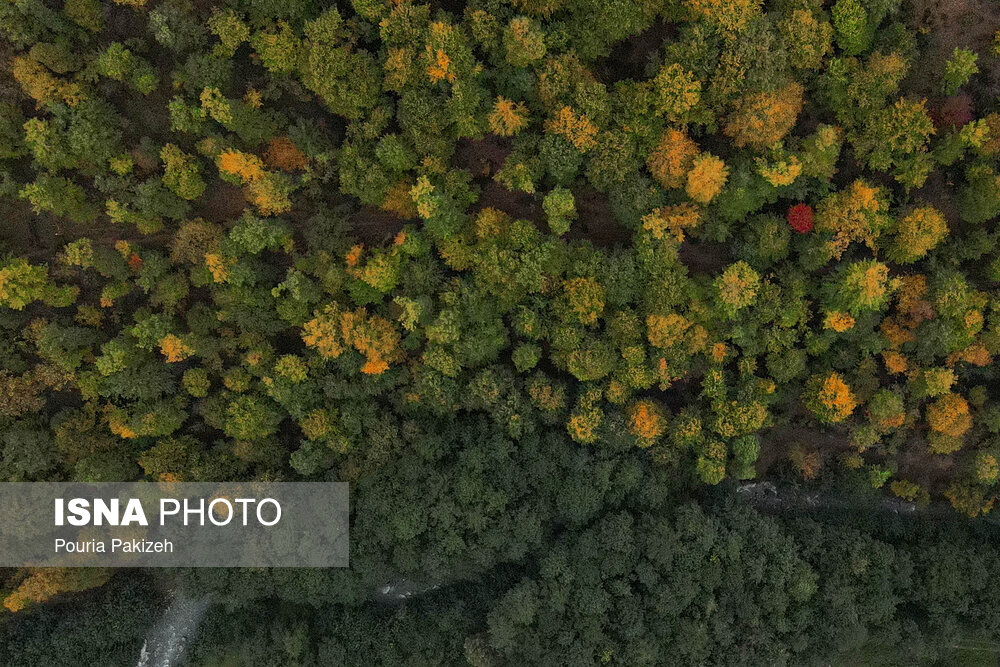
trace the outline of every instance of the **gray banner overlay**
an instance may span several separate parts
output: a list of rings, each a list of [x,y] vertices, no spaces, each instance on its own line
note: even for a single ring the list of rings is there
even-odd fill
[[[0,567],[344,567],[348,566],[349,484],[345,483],[268,483],[256,482],[208,483],[135,483],[0,483]]]

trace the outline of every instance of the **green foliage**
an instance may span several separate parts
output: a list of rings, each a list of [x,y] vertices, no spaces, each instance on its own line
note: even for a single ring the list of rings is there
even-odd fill
[[[843,311],[856,315],[869,310],[880,310],[887,303],[895,284],[889,277],[888,267],[880,262],[871,261],[857,261],[842,265],[835,279],[830,282],[827,292],[827,300],[832,310]]]
[[[786,221],[775,216],[756,216],[742,231],[742,237],[737,241],[739,257],[757,268],[765,268],[783,260],[788,256],[791,238],[791,232]]]
[[[503,43],[506,49],[506,57],[508,62],[515,67],[526,67],[538,61],[545,56],[546,50],[544,35],[539,28],[538,24],[525,17],[516,17],[511,20],[503,34]]]
[[[882,171],[892,169],[897,180],[909,187],[921,187],[934,166],[927,148],[930,135],[934,132],[933,124],[922,103],[901,99],[891,106],[871,114],[860,134],[853,143],[860,156],[867,160],[869,167]]]
[[[254,396],[247,395],[238,397],[230,402],[226,410],[226,418],[224,429],[228,436],[243,440],[257,440],[265,438],[275,433],[282,417],[265,400]]]
[[[295,70],[297,63],[300,46],[300,40],[296,36],[287,22],[279,21],[274,31],[268,30],[255,32],[250,39],[251,44],[264,66],[271,72],[287,74]]]
[[[120,42],[114,42],[101,53],[95,62],[97,73],[120,82],[129,83],[145,96],[151,93],[158,87],[158,77],[151,64],[143,58],[135,55]]]
[[[868,50],[874,35],[875,28],[864,3],[859,0],[837,0],[831,10],[835,32],[834,33],[837,45],[848,56],[858,55]]]
[[[69,151],[64,139],[53,124],[36,118],[32,118],[25,122],[23,130],[24,143],[31,152],[34,159],[42,168],[54,171],[70,168],[75,165],[75,161]]]
[[[543,208],[547,217],[549,227],[555,235],[562,235],[569,231],[571,225],[577,216],[574,197],[571,191],[558,186],[545,196],[543,203]]]
[[[965,174],[966,182],[960,189],[958,198],[959,210],[962,219],[970,223],[982,223],[1000,214],[1000,177],[991,165],[973,163],[966,168]]]
[[[44,665],[101,663],[112,664],[126,664],[134,659],[136,645],[141,645],[148,628],[156,619],[154,582],[146,576],[114,578],[106,585],[96,589],[84,599],[64,601],[50,605],[39,605],[36,609],[5,619],[4,641],[0,645],[0,660],[6,664],[38,666]],[[109,626],[117,629],[113,637],[103,637]]]
[[[100,0],[67,0],[64,6],[64,11],[71,20],[89,31],[95,33],[100,32],[103,27],[103,21]]]
[[[207,32],[199,19],[195,14],[193,5],[186,0],[169,0],[149,11],[149,29],[158,43],[176,52],[186,52],[203,48],[207,38]]]
[[[330,8],[318,18],[306,24],[300,73],[304,85],[315,92],[333,112],[351,119],[357,119],[363,111],[375,106],[379,88],[378,70],[371,57],[363,51],[353,51],[344,41],[346,34],[341,16],[336,8]]]
[[[0,305],[17,310],[21,310],[34,301],[43,301],[54,308],[65,307],[71,304],[77,295],[78,289],[74,286],[57,286],[49,279],[47,267],[40,265],[33,265],[20,258],[5,260],[0,266]]]
[[[700,100],[701,88],[701,82],[694,77],[692,73],[686,71],[677,63],[662,67],[652,82],[653,90],[654,108],[657,113],[665,117],[670,122],[685,122]]]
[[[80,223],[90,222],[96,215],[94,208],[87,200],[84,191],[80,186],[66,178],[44,173],[37,176],[34,182],[26,185],[18,193],[20,198],[28,200],[36,213],[49,212],[57,216],[66,217],[75,222]]]
[[[250,37],[250,29],[244,20],[233,9],[215,9],[206,24],[209,29],[221,42],[214,47],[214,53],[231,58],[242,43],[249,41]]]
[[[961,87],[965,85],[973,75],[979,72],[977,64],[978,54],[970,50],[956,47],[951,56],[945,64],[943,75],[943,91],[945,95],[955,95]]]
[[[716,280],[714,284],[717,302],[724,313],[731,317],[735,316],[736,312],[752,304],[757,296],[761,283],[759,274],[746,263],[741,261],[729,266]]]
[[[173,144],[166,144],[160,153],[165,166],[163,182],[166,187],[179,196],[188,200],[196,199],[204,193],[206,186],[204,181],[201,177],[199,167],[196,158],[185,153]]]

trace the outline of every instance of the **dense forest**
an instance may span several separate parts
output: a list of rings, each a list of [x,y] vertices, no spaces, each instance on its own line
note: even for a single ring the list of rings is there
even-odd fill
[[[215,603],[186,659],[193,665],[782,665],[837,664],[972,664],[1000,653],[1000,536],[990,514],[1000,487],[1000,8],[985,0],[118,0],[0,0],[0,481],[343,481],[351,484],[351,566],[335,570],[194,570],[0,569],[0,663],[14,665],[132,664],[165,590],[197,591]],[[739,485],[760,481],[852,501],[852,513],[760,512],[737,499]],[[372,600],[379,587],[395,581],[430,589],[399,604]],[[916,517],[887,516],[888,499]]]

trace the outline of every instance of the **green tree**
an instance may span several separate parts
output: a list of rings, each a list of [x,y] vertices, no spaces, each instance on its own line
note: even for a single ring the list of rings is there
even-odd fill
[[[956,47],[951,56],[946,62],[943,74],[943,91],[945,95],[955,95],[961,87],[965,85],[973,75],[979,72],[977,64],[978,54],[970,50]]]
[[[185,153],[176,145],[167,143],[163,148],[161,154],[165,169],[163,182],[166,187],[179,196],[187,200],[197,199],[204,193],[206,185],[200,174],[198,163],[194,157]]]
[[[152,65],[142,57],[134,55],[125,45],[119,42],[113,42],[100,54],[95,62],[95,66],[98,73],[120,82],[128,83],[145,95],[152,93],[158,86],[158,77]]]
[[[318,94],[332,112],[355,120],[366,110],[376,105],[380,85],[380,79],[376,64],[369,54],[361,50],[355,51],[346,42],[348,34],[342,18],[336,8],[330,8],[317,18],[306,24],[300,75],[306,87]]]
[[[57,216],[66,217],[77,223],[85,223],[91,221],[96,215],[93,205],[87,201],[83,188],[66,178],[44,173],[37,176],[33,183],[24,186],[19,193],[20,198],[28,200],[36,213],[49,212]]]
[[[543,200],[543,207],[548,221],[549,227],[555,234],[562,235],[569,231],[571,225],[577,216],[574,196],[567,188],[557,187],[548,193]]]

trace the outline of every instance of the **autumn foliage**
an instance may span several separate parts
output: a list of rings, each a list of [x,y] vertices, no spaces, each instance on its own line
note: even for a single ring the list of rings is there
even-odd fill
[[[279,173],[266,171],[262,160],[255,155],[237,151],[225,151],[218,156],[217,164],[220,171],[238,177],[245,184],[250,199],[264,215],[272,215],[286,212],[292,207],[288,195],[288,183]]]
[[[988,548],[922,554],[921,534],[860,537],[815,517],[758,517],[749,508],[792,486],[833,500],[887,494],[917,506],[945,501],[970,518],[992,510],[1000,491],[1000,105],[994,93],[997,46],[947,12],[924,18],[897,0],[469,0],[355,0],[351,2],[15,0],[0,3],[0,362],[0,482],[99,481],[337,480],[351,484],[351,569],[182,573],[166,588],[156,572],[116,576],[77,605],[44,603],[105,581],[106,575],[12,568],[0,572],[4,602],[0,664],[126,664],[148,619],[118,624],[112,633],[72,629],[61,620],[129,585],[154,598],[163,590],[189,590],[217,600],[188,656],[192,664],[338,664],[356,655],[373,664],[572,665],[839,664],[871,654],[872,642],[908,664],[956,662],[948,650],[1000,626],[987,586],[948,590],[956,576],[992,582],[1000,571]],[[394,580],[449,584],[392,609],[374,610],[370,593]],[[256,626],[235,619],[265,596],[272,614]],[[977,2],[982,30],[998,22],[992,3]]]
[[[650,171],[660,184],[667,188],[681,188],[685,186],[688,172],[694,167],[694,160],[699,154],[698,145],[683,132],[675,129],[668,129],[663,134],[658,145],[650,154],[647,160],[647,165]]]
[[[302,339],[307,346],[316,350],[324,357],[337,359],[348,348],[353,348],[362,354],[365,360],[359,369],[364,374],[377,375],[389,370],[389,363],[395,361],[399,354],[399,334],[390,322],[378,316],[369,316],[363,307],[352,311],[343,311],[335,304],[331,304],[303,325]]]
[[[958,394],[950,393],[942,396],[927,407],[927,421],[930,428],[934,431],[953,438],[958,438],[965,434],[972,426],[972,420],[969,410],[969,405],[965,398]]]
[[[856,399],[850,388],[839,374],[834,372],[829,374],[815,375],[809,380],[806,391],[805,400],[806,405],[820,421],[830,423],[842,422],[852,414],[857,405]]]
[[[808,204],[800,203],[789,208],[786,215],[789,226],[796,232],[800,234],[805,234],[813,230],[814,224],[814,211]]]
[[[595,136],[599,128],[584,114],[575,112],[572,108],[567,106],[559,109],[554,118],[546,122],[546,129],[553,134],[562,136],[575,146],[578,150],[586,152],[596,144]]]
[[[780,140],[791,130],[803,106],[803,87],[797,83],[792,83],[772,93],[761,93],[743,98],[738,104],[736,110],[730,115],[724,130],[727,136],[732,137],[737,146],[750,145],[759,148],[764,148]]]
[[[265,155],[266,162],[269,166],[289,172],[305,169],[308,164],[308,157],[286,136],[272,138],[269,142]]]
[[[651,444],[666,431],[666,419],[662,409],[655,403],[651,401],[638,401],[629,408],[629,430],[645,447]]]
[[[511,101],[501,96],[496,99],[493,110],[488,119],[491,130],[497,135],[506,137],[515,135],[528,124],[528,109],[523,103]]]
[[[689,197],[697,203],[707,204],[720,193],[728,178],[730,171],[722,160],[708,153],[704,153],[693,159],[691,168],[687,175],[685,189]]]

